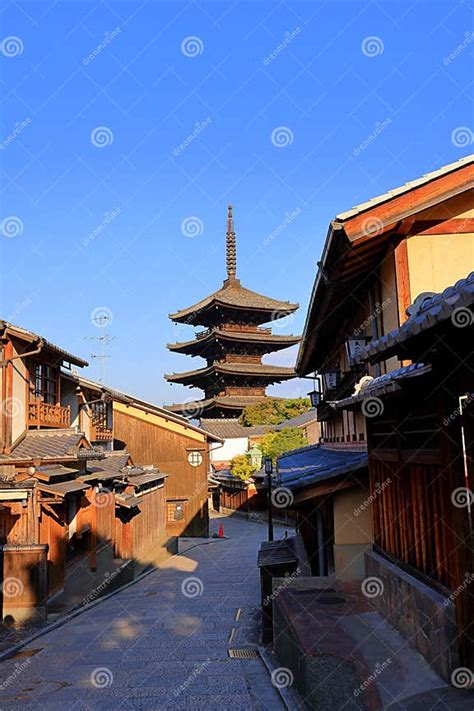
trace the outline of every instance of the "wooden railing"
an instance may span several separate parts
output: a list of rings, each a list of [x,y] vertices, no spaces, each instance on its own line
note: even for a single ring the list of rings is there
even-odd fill
[[[30,402],[28,406],[28,425],[37,426],[44,426],[62,428],[70,427],[70,407],[50,404],[39,401],[37,402]]]
[[[97,423],[91,425],[90,438],[91,441],[111,441],[113,438],[113,433],[112,429],[105,426],[101,424]]]

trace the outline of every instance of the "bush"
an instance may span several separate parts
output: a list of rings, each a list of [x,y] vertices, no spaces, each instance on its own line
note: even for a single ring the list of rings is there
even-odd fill
[[[263,436],[259,443],[261,449],[264,457],[271,457],[275,464],[277,458],[286,452],[306,446],[308,442],[307,438],[300,429],[293,427],[288,427],[276,432],[269,432]]]
[[[246,454],[235,455],[231,461],[230,470],[233,476],[242,480],[246,480],[255,472],[257,468],[252,464]]]

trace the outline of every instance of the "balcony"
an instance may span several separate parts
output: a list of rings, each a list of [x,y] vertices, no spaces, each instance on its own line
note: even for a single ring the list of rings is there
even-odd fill
[[[96,423],[91,425],[90,435],[90,439],[92,442],[97,441],[113,441],[113,433],[112,429],[100,423]]]
[[[66,428],[70,427],[70,406],[65,407],[58,405],[49,404],[41,401],[28,403],[28,426],[42,426],[54,428]]]

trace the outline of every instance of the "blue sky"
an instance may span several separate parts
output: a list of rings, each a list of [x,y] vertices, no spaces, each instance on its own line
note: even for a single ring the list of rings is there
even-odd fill
[[[2,108],[0,117],[2,302],[1,317],[36,331],[86,359],[98,351],[98,341],[85,339],[107,333],[115,339],[106,347],[105,382],[158,403],[179,402],[193,394],[183,387],[166,385],[162,373],[198,367],[199,360],[167,353],[166,342],[187,339],[193,329],[173,326],[166,314],[191,304],[219,287],[225,275],[224,235],[227,203],[233,203],[238,244],[238,273],[244,285],[274,297],[299,302],[302,308],[279,332],[301,332],[327,224],[337,212],[472,152],[474,19],[472,2],[258,2],[117,2],[70,2],[3,2],[0,11],[0,53]],[[307,391],[307,383],[292,381],[271,391],[291,395]],[[113,317],[106,329],[99,329],[91,314],[104,310]],[[271,361],[292,365],[295,350],[272,356]],[[97,377],[99,363],[94,359],[87,375]]]

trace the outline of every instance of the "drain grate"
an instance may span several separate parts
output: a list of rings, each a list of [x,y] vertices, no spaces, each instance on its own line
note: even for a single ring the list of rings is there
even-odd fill
[[[259,659],[259,654],[257,649],[248,648],[244,649],[238,649],[232,648],[234,649],[228,649],[228,654],[230,658],[239,659]]]

